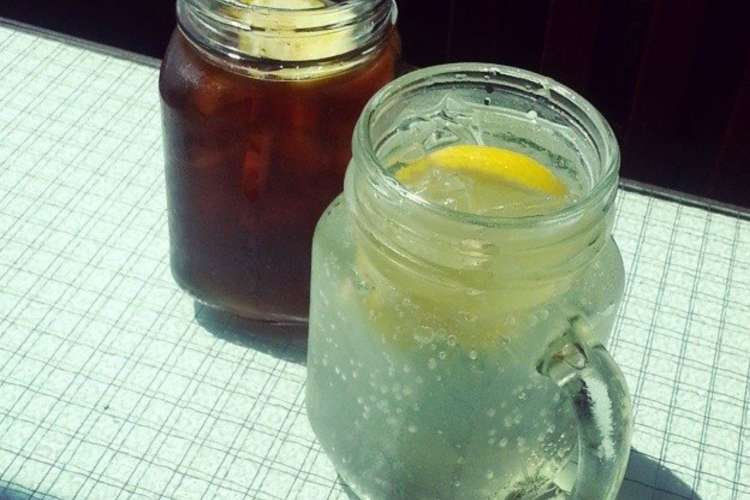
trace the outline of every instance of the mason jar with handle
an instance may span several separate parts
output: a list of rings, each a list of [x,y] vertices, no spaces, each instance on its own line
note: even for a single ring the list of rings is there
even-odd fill
[[[603,117],[581,96],[548,78],[514,68],[477,64],[456,64],[415,71],[388,85],[371,100],[358,122],[343,195],[334,201],[320,220],[314,237],[308,360],[307,409],[314,432],[341,476],[362,499],[393,500],[562,498],[607,500],[616,497],[627,465],[632,424],[629,394],[622,374],[605,348],[623,292],[624,270],[612,233],[620,154],[613,133]],[[503,148],[531,157],[564,179],[571,193],[566,204],[550,212],[528,215],[477,215],[429,201],[397,180],[396,172],[432,151],[455,144],[478,144]],[[578,469],[574,485],[565,484],[563,470]]]

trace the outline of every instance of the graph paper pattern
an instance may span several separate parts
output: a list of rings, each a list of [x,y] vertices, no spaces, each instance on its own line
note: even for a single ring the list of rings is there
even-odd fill
[[[239,498],[264,499],[350,499],[308,426],[304,404],[304,341],[299,337],[236,332],[248,326],[209,315],[178,289],[170,277],[156,67],[0,24],[0,498],[20,499]],[[623,190],[619,198],[615,233],[627,267],[626,299],[618,318],[610,349],[626,375],[635,399],[634,453],[620,499],[749,499],[750,487],[750,221]]]

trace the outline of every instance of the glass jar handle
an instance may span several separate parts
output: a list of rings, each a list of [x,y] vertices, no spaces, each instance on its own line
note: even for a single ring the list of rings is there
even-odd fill
[[[569,330],[550,345],[544,357],[537,366],[539,372],[555,381],[568,397],[577,419],[579,458],[577,479],[568,498],[572,500],[610,500],[615,499],[623,479],[628,461],[631,441],[632,419],[630,396],[622,372],[603,346],[588,346],[583,339],[588,337],[585,330],[589,328],[586,321],[579,317],[573,319]]]

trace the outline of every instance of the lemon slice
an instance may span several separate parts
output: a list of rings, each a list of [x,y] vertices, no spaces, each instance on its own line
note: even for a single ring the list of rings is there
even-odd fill
[[[325,2],[321,0],[241,0],[244,4],[277,9],[299,10],[320,8],[326,6]]]
[[[471,176],[479,177],[486,181],[505,183],[513,187],[554,196],[565,196],[569,189],[551,171],[531,157],[506,149],[488,146],[467,144],[451,146],[435,151],[397,171],[395,178],[405,185],[413,184],[435,169],[447,170]]]
[[[527,284],[524,288],[514,286],[481,292],[478,288],[470,297],[467,291],[445,289],[426,282],[365,242],[359,242],[355,266],[361,278],[372,286],[362,303],[375,329],[384,343],[398,350],[407,350],[420,345],[420,331],[451,331],[455,336],[458,344],[468,351],[487,349],[504,336],[512,334],[517,318],[565,291],[569,282]],[[394,177],[405,186],[432,202],[441,203],[447,194],[442,186],[456,176],[460,182],[455,187],[465,199],[456,208],[461,210],[482,209],[511,201],[518,204],[511,213],[525,215],[533,203],[543,203],[546,208],[553,209],[564,203],[569,189],[554,173],[532,158],[510,150],[480,145],[456,145],[437,150],[395,172]],[[460,283],[471,277],[503,275],[503,268],[515,263],[483,260],[473,269],[455,270],[455,279]],[[439,261],[448,261],[450,256],[434,256]],[[466,282],[466,290],[473,288],[473,284]],[[443,251],[433,248],[432,253]]]
[[[228,8],[226,13],[254,29],[238,33],[238,49],[253,57],[283,61],[310,61],[326,59],[352,51],[356,48],[355,27],[347,24],[353,19],[353,11],[349,9],[340,9],[312,18],[302,13],[296,15],[293,11],[304,11],[326,8],[332,3],[321,0],[239,0],[246,5],[274,9],[261,15],[235,8]],[[344,24],[341,28],[324,32],[313,31],[322,21],[322,15],[326,15],[325,22],[332,25],[338,23]],[[291,78],[308,74],[310,70],[291,67],[283,70],[281,74]],[[283,36],[274,35],[275,31]]]

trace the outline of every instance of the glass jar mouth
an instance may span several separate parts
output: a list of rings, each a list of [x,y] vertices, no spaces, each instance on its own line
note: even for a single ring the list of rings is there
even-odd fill
[[[281,32],[288,31],[306,32],[327,31],[358,23],[358,19],[375,13],[384,4],[389,4],[394,0],[345,0],[332,5],[314,7],[296,8],[279,6],[255,5],[236,0],[213,0],[214,9],[228,11],[233,11],[239,14],[253,15],[257,17],[245,17],[250,22],[240,27],[246,30],[258,30],[272,32],[277,31]],[[201,0],[184,0],[188,3],[201,3]],[[274,19],[269,22],[269,15]]]
[[[395,25],[397,14],[395,0],[347,0],[331,5],[300,9],[248,4],[239,0],[177,0],[178,24],[189,40],[206,52],[230,61],[242,73],[242,65],[252,72],[276,73],[282,76],[286,73],[300,73],[303,77],[309,73],[305,68],[311,68],[314,75],[324,66],[352,66],[376,50]]]
[[[249,11],[266,12],[309,12],[313,11],[322,12],[322,11],[333,12],[339,10],[343,11],[367,3],[378,3],[376,2],[366,2],[366,0],[343,0],[331,5],[326,5],[315,7],[296,8],[284,6],[255,5],[239,0],[214,0],[215,4]]]
[[[454,63],[417,70],[401,77],[384,88],[371,99],[359,119],[354,136],[354,155],[362,159],[374,189],[382,196],[401,198],[412,208],[425,211],[467,224],[489,228],[545,226],[576,218],[591,207],[614,196],[619,176],[620,152],[614,132],[600,112],[580,94],[550,78],[527,70],[500,65],[477,63]],[[541,100],[558,113],[567,117],[578,136],[588,142],[596,154],[596,171],[592,173],[591,186],[573,202],[556,211],[542,214],[516,216],[492,215],[481,215],[458,211],[428,201],[412,192],[388,173],[390,166],[379,155],[378,147],[381,140],[374,131],[382,127],[377,123],[383,114],[383,110],[397,101],[410,98],[436,87],[459,88],[467,85],[481,85],[486,87],[488,93],[494,93],[497,87]]]

